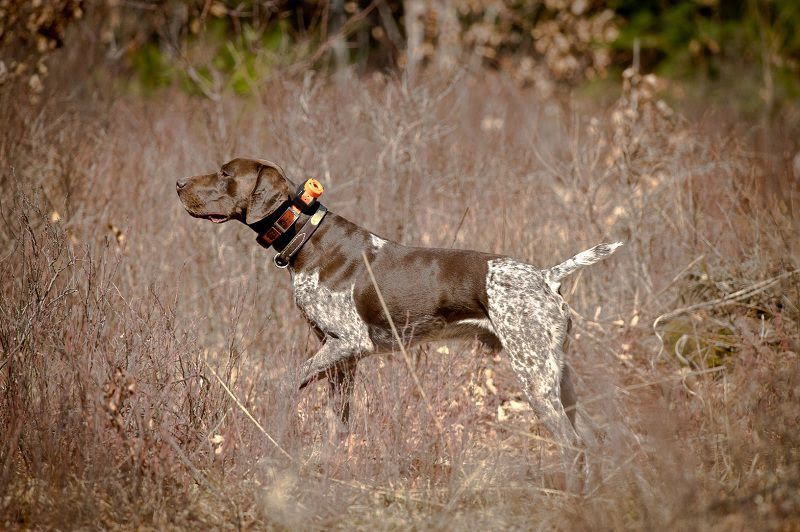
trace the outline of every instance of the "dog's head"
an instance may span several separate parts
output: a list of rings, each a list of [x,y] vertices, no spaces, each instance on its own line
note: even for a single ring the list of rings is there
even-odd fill
[[[179,179],[176,183],[177,193],[187,212],[194,217],[208,219],[215,223],[220,223],[234,219],[250,224],[254,223],[272,214],[289,196],[296,188],[294,184],[286,178],[280,167],[270,161],[237,158],[222,165],[220,169],[214,173]]]

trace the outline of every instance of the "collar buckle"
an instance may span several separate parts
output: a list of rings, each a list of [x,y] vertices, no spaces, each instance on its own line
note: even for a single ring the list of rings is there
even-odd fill
[[[273,261],[276,267],[280,269],[284,269],[288,267],[289,263],[289,261],[282,257],[282,253],[278,253],[273,257]]]

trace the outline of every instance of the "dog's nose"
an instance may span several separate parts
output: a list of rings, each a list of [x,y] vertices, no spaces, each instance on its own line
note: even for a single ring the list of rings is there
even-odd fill
[[[184,188],[188,183],[188,179],[186,178],[181,178],[183,179],[178,179],[176,182],[176,186],[177,190],[180,190]]]

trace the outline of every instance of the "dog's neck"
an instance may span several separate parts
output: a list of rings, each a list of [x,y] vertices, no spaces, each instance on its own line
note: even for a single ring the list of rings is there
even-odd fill
[[[298,273],[308,271],[319,270],[321,275],[326,273],[331,274],[340,273],[343,277],[357,263],[363,263],[362,251],[371,238],[371,233],[342,217],[329,211],[324,220],[313,236],[295,255],[289,267],[294,272]]]

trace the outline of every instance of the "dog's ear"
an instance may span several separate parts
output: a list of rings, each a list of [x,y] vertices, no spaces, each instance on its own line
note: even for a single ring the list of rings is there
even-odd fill
[[[289,196],[291,183],[285,177],[281,169],[272,163],[259,161],[260,165],[254,186],[249,196],[246,215],[246,224],[252,224],[272,214]]]

